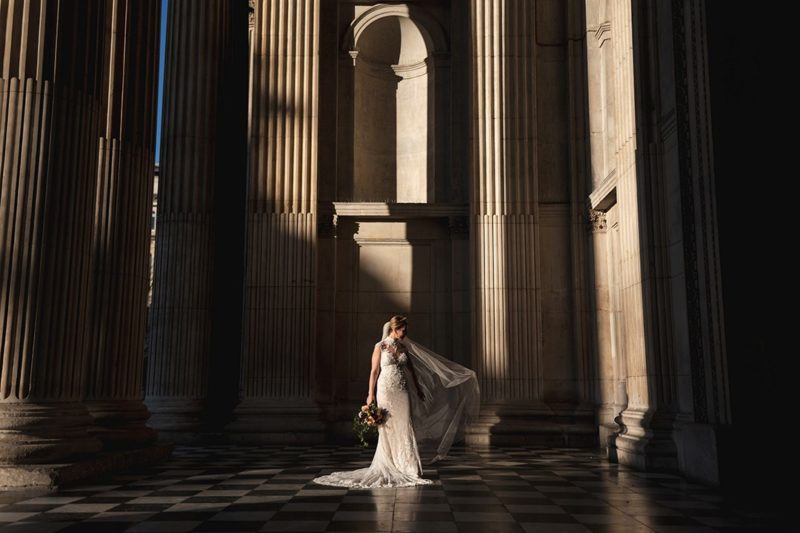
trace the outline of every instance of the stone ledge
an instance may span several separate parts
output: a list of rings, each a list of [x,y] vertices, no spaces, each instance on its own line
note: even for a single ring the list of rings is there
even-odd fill
[[[616,204],[617,198],[616,188],[617,186],[617,180],[616,171],[613,171],[590,193],[589,198],[591,209],[603,211],[607,211]]]
[[[490,446],[494,445],[507,446],[525,445],[534,446],[564,446],[584,448],[596,448],[598,444],[598,431],[593,411],[587,406],[579,406],[536,403],[529,406],[519,405],[482,405],[480,417],[466,428],[465,441],[468,446]]]
[[[104,452],[78,460],[72,463],[31,465],[6,465],[0,466],[0,489],[18,489],[35,487],[53,489],[101,477],[119,471],[147,466],[158,463],[166,459],[172,453],[173,445],[166,443],[160,443],[149,447],[132,450]]]
[[[276,444],[307,445],[325,443],[325,427],[318,404],[309,400],[276,400],[248,399],[242,401],[235,410],[236,419],[226,426],[228,442],[243,444]]]
[[[469,214],[469,208],[467,204],[453,204],[390,202],[331,202],[333,214],[343,217],[371,217],[405,219],[410,218],[422,218],[456,216],[465,216]]]

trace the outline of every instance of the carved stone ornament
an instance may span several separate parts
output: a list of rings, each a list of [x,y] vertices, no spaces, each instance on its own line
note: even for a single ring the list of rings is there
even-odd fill
[[[607,223],[606,212],[599,210],[589,209],[589,221],[591,228],[593,232],[605,231],[607,228]]]

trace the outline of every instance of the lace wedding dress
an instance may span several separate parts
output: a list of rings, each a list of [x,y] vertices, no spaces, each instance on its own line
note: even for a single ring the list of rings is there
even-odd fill
[[[433,484],[431,480],[422,478],[421,463],[430,464],[446,458],[452,444],[459,436],[463,436],[469,423],[477,419],[480,405],[480,390],[475,372],[417,343],[406,335],[399,341],[389,335],[390,323],[386,322],[383,327],[380,355],[380,372],[377,383],[377,405],[388,410],[387,420],[378,430],[378,442],[371,466],[357,470],[336,472],[313,479],[319,484],[355,488],[402,487]],[[410,362],[418,379],[415,385],[405,372]],[[422,392],[423,400],[417,395]]]
[[[381,368],[377,382],[377,405],[388,410],[387,422],[378,427],[378,444],[370,467],[349,471],[342,471],[315,478],[313,481],[319,484],[355,488],[404,487],[419,485],[434,484],[432,480],[422,478],[422,467],[412,420],[411,403],[409,397],[411,378],[406,375],[409,355],[404,346],[391,336],[385,336],[382,342],[375,344],[381,346],[380,364]],[[398,351],[396,356],[390,350]]]

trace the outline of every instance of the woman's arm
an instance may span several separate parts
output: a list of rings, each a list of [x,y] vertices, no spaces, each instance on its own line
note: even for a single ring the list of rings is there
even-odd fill
[[[380,348],[380,344],[376,345],[372,355],[371,370],[369,380],[369,387],[366,405],[373,403],[375,386],[380,372],[380,359],[381,353]]]
[[[417,391],[417,393],[421,400],[424,400],[425,398],[421,388],[416,374],[414,369],[412,360],[412,356],[409,354],[407,359],[408,363],[408,366]]]

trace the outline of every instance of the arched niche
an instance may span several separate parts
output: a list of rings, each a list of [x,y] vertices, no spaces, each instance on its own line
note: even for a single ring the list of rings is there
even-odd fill
[[[422,10],[403,4],[375,5],[355,17],[346,34],[343,49],[347,63],[342,75],[348,78],[342,97],[345,102],[339,153],[346,165],[339,177],[344,181],[337,196],[340,201],[433,203],[435,199],[437,158],[437,146],[441,145],[444,132],[436,130],[437,100],[443,98],[440,82],[437,92],[437,78],[447,77],[446,42],[439,24]]]

